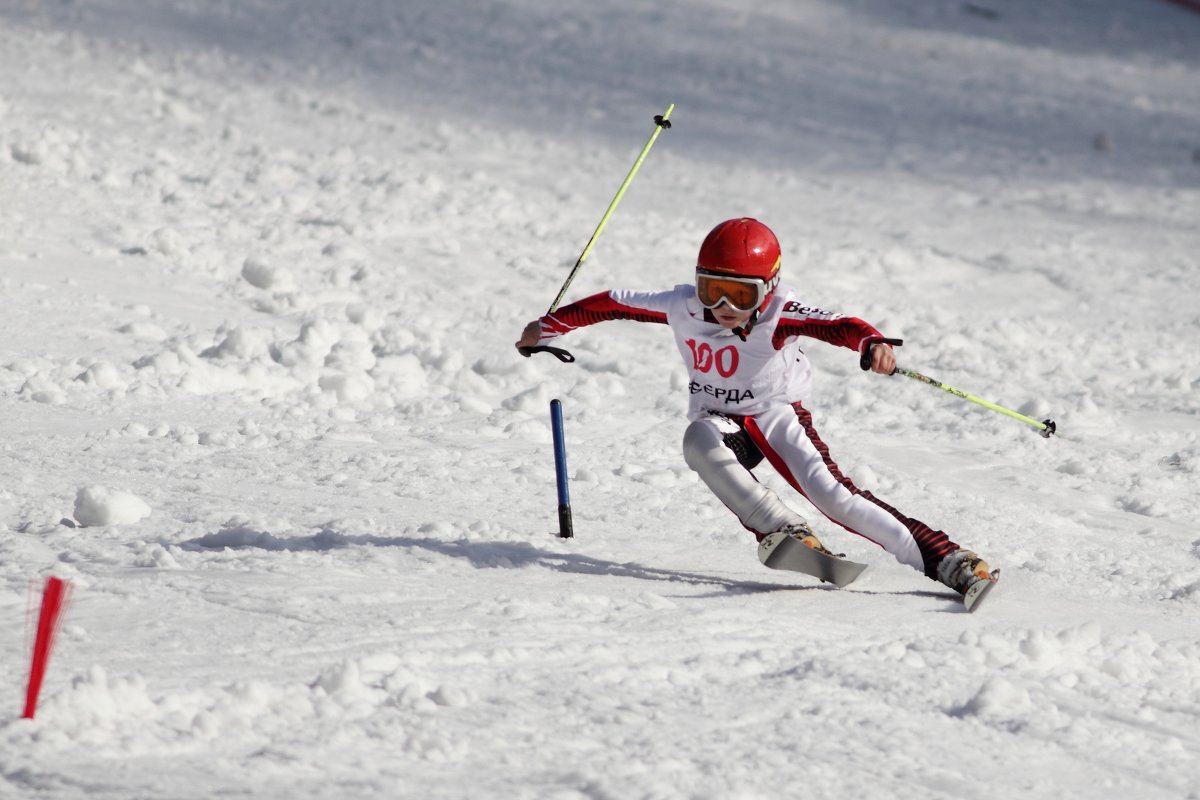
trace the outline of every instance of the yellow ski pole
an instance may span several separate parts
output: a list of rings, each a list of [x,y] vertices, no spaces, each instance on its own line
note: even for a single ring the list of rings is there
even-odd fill
[[[915,371],[902,368],[897,366],[891,374],[900,374],[927,384],[951,394],[1030,425],[1038,429],[1042,437],[1048,438],[1056,433],[1056,423],[1049,419],[1040,422],[1020,413],[948,385]],[[871,365],[870,352],[874,344],[902,345],[903,341],[899,339],[875,338],[865,347],[860,358],[860,365],[863,370],[869,370]]]
[[[900,374],[938,388],[951,394],[1030,425],[1038,429],[1043,437],[1047,438],[1056,433],[1056,425],[1054,421],[1049,419],[1040,422],[1032,418],[948,385],[915,371],[897,367],[893,374]]]
[[[616,208],[661,132],[671,126],[669,118],[676,105],[670,104],[664,113],[654,117],[655,128],[606,210],[603,216],[549,308],[547,314],[553,313],[562,301],[570,285],[586,259],[590,254],[597,240],[609,221]],[[574,357],[563,349],[544,346],[519,347],[520,354],[527,357],[536,352],[550,352],[564,362],[574,361]]]

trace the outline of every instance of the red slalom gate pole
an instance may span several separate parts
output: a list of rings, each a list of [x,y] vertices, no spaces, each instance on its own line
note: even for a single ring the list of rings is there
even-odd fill
[[[55,577],[48,577],[45,582],[33,653],[23,718],[30,719],[34,718],[43,680],[60,623],[71,593],[71,583]]]

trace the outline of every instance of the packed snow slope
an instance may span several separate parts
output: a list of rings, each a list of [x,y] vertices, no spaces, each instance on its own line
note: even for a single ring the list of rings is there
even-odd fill
[[[436,3],[293,0],[2,0],[0,29],[0,798],[966,798],[1200,798],[1200,372],[1200,14],[1150,0],[813,0],[805,3],[720,0],[452,0]],[[843,469],[863,487],[983,553],[1004,575],[986,608],[968,616],[951,594],[784,494],[833,547],[872,566],[846,591],[759,566],[753,539],[698,482],[679,455],[688,383],[668,332],[658,326],[606,322],[563,340],[579,361],[518,357],[511,342],[551,301],[662,110],[678,108],[572,288],[571,300],[610,287],[656,290],[689,280],[701,237],[725,217],[756,215],[781,236],[786,276],[812,304],[865,318],[904,342],[900,364],[1060,427],[1059,439],[906,378],[862,374],[853,353],[814,342],[816,422]],[[45,576],[68,578],[75,588],[34,721],[19,719],[29,661],[28,610]],[[558,540],[547,401],[563,399],[576,539]]]

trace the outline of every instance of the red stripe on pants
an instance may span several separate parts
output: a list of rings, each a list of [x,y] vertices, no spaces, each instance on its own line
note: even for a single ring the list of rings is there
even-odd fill
[[[899,521],[913,536],[921,555],[925,574],[932,579],[937,580],[937,567],[943,557],[960,548],[943,532],[934,530],[924,523],[905,515],[877,498],[870,492],[859,488],[844,474],[830,456],[828,447],[821,439],[813,424],[811,413],[798,402],[793,407],[800,423],[813,446],[821,456],[826,468],[838,483],[853,494],[875,505]],[[771,446],[752,417],[747,417],[742,420],[744,427],[760,450],[784,479],[807,499],[807,495],[783,459]],[[866,533],[854,529],[837,520],[832,520],[851,532],[873,541]]]

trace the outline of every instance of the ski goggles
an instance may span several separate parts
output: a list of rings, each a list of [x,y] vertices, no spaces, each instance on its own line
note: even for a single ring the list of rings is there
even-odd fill
[[[760,279],[721,275],[697,271],[696,278],[696,294],[699,301],[705,308],[714,309],[726,302],[732,309],[741,312],[751,311],[761,306],[770,290],[774,288],[776,281],[765,282]]]

